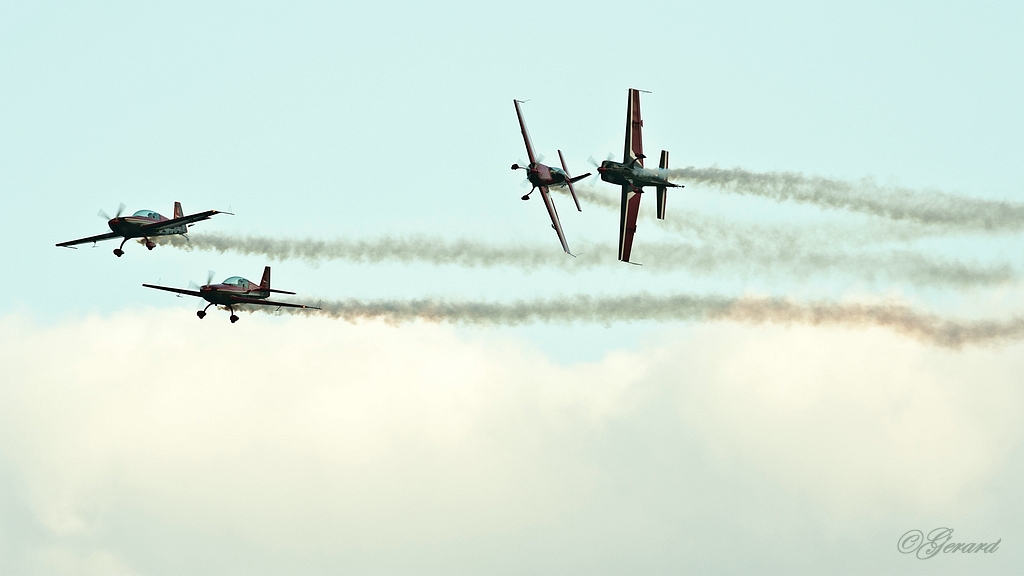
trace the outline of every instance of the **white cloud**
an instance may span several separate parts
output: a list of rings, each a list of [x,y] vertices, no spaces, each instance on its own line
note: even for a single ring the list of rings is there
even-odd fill
[[[214,316],[202,322],[179,311],[147,310],[41,326],[21,315],[0,319],[0,480],[10,488],[0,506],[22,514],[0,516],[0,539],[24,551],[0,560],[2,572],[321,571],[621,571],[646,566],[653,571],[717,570],[770,563],[782,569],[807,561],[798,550],[774,551],[780,541],[835,521],[855,538],[882,538],[906,517],[927,517],[936,510],[958,517],[970,503],[988,496],[1021,438],[1020,349],[949,351],[932,349],[883,331],[715,325],[667,334],[639,352],[613,352],[598,362],[559,366],[529,345],[484,331],[470,340],[444,325],[349,324],[321,319],[247,316],[236,326]],[[738,557],[719,537],[781,514],[787,519]],[[887,549],[879,551],[875,570],[902,565]],[[820,570],[838,559],[814,556]],[[187,560],[174,553],[184,546],[192,551]]]

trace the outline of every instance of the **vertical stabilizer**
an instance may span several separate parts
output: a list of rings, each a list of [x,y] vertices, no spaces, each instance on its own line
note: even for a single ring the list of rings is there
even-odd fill
[[[271,266],[266,266],[261,280],[260,287],[261,290],[270,290]]]
[[[663,186],[658,186],[656,189],[657,197],[657,219],[665,219],[665,214],[667,195],[667,187]],[[669,152],[662,149],[658,168],[665,171],[668,167]]]
[[[181,203],[176,201],[174,204],[174,210],[173,217],[174,219],[181,218],[184,216],[182,208]]]

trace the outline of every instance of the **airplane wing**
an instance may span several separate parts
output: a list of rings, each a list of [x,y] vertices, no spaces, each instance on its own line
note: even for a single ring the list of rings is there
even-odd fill
[[[552,222],[552,228],[554,228],[565,253],[572,255],[565,239],[555,207],[549,193],[548,186],[539,186],[538,188],[542,197]]]
[[[140,227],[140,232],[147,233],[156,231],[167,228],[175,227],[184,224],[189,224],[208,219],[214,215],[225,212],[215,210],[207,211],[190,215],[150,224]]]
[[[154,285],[147,284],[143,284],[144,287],[156,289],[170,292],[182,294],[199,297],[203,297],[201,293],[197,291]]]
[[[233,303],[240,303],[262,305],[311,309],[315,309],[319,310],[321,308],[299,304],[287,303],[273,301],[262,299],[239,297],[233,298]]]
[[[640,105],[640,95],[641,91],[630,88],[628,96],[627,116],[626,123],[624,155],[623,162],[628,164],[635,159],[643,156],[642,135],[642,128],[643,124],[641,116]],[[643,158],[637,161],[640,166],[643,166]]]
[[[622,192],[620,216],[619,261],[629,262],[630,253],[634,235],[636,230],[636,225],[639,207],[642,193],[638,190],[629,185],[622,185]]]
[[[522,115],[520,107],[520,101],[514,100],[516,111],[521,129],[522,134],[524,138],[527,154],[531,165],[536,163],[535,155],[525,122]]]
[[[117,238],[123,238],[122,235],[111,232],[112,233],[107,233],[80,239],[59,243],[55,245],[58,247],[70,247],[81,244]]]

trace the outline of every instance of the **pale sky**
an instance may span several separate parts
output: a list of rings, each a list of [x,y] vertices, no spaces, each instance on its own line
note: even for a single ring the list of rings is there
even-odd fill
[[[0,245],[5,279],[0,314],[0,574],[445,573],[842,573],[1016,573],[1024,563],[1022,350],[1016,340],[951,350],[879,327],[687,322],[540,323],[496,327],[246,314],[233,326],[222,311],[197,320],[198,302],[142,288],[142,282],[179,286],[235,275],[258,279],[264,265],[273,265],[275,286],[312,299],[441,298],[498,301],[569,295],[692,294],[859,302],[898,301],[941,317],[1004,320],[1021,311],[1021,233],[948,231],[852,212],[695,186],[670,192],[667,223],[641,218],[634,250],[643,267],[620,265],[598,248],[617,239],[616,211],[555,195],[565,233],[579,260],[535,267],[291,259],[127,244],[122,259],[111,254],[115,241],[68,251],[53,244],[106,231],[96,211],[135,210],[232,210],[196,226],[192,233],[325,240],[466,242],[529,251],[561,251],[539,200],[520,202],[522,174],[508,168],[526,157],[511,100],[519,98],[536,147],[554,164],[561,148],[574,174],[621,150],[627,87],[644,89],[645,147],[671,150],[672,165],[779,171],[992,201],[1024,202],[1023,7],[1018,3],[656,3],[629,10],[619,3],[514,4],[0,3]],[[896,550],[902,533],[951,526],[956,543],[1002,541],[997,552],[918,559]],[[716,254],[708,260],[669,265],[682,244]],[[954,266],[996,274],[1000,281],[949,280]],[[615,198],[614,186],[591,182],[589,191]]]

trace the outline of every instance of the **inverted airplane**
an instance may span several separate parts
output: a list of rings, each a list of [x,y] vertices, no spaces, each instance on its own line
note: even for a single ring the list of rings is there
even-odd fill
[[[268,300],[271,293],[276,293],[294,295],[295,292],[279,290],[270,288],[271,267],[266,266],[260,284],[256,284],[240,276],[232,276],[217,284],[211,284],[212,271],[206,285],[199,287],[198,291],[146,284],[142,284],[144,287],[167,291],[174,293],[199,297],[209,302],[203,310],[197,311],[197,316],[202,320],[206,315],[206,310],[211,306],[216,306],[228,309],[231,313],[230,319],[231,323],[237,322],[239,318],[235,313],[233,307],[240,304],[247,304],[310,309],[320,310],[319,306],[310,306],[298,304],[279,302]]]
[[[141,209],[130,216],[121,216],[125,206],[121,204],[115,217],[108,219],[108,225],[112,232],[56,244],[59,247],[73,247],[80,244],[91,243],[116,238],[123,238],[120,246],[112,251],[119,258],[124,254],[123,247],[128,240],[134,238],[144,238],[147,249],[152,250],[157,246],[150,238],[158,236],[181,235],[186,237],[188,227],[196,222],[208,219],[214,215],[231,213],[212,210],[184,216],[180,202],[174,202],[174,217],[170,219],[154,211]],[[101,217],[107,218],[101,210]]]
[[[523,169],[527,171],[527,177],[532,186],[530,192],[523,196],[522,200],[528,200],[534,190],[539,190],[552,222],[552,227],[556,232],[565,253],[572,255],[561,227],[557,212],[549,193],[549,186],[567,186],[575,202],[577,209],[581,211],[579,202],[572,184],[591,175],[589,172],[575,177],[570,177],[562,152],[557,150],[562,168],[551,167],[540,163],[535,154],[527,128],[519,105],[524,101],[514,100],[515,107],[525,144],[530,165],[524,167],[516,163],[511,166],[512,170]]]
[[[640,90],[630,88],[628,96],[624,157],[623,162],[605,161],[597,168],[602,180],[622,186],[620,216],[619,261],[629,262],[640,202],[644,186],[655,186],[657,191],[657,219],[665,219],[667,187],[684,187],[667,180],[668,151],[662,150],[658,170],[644,169],[643,160],[642,129],[643,125],[640,109]]]

